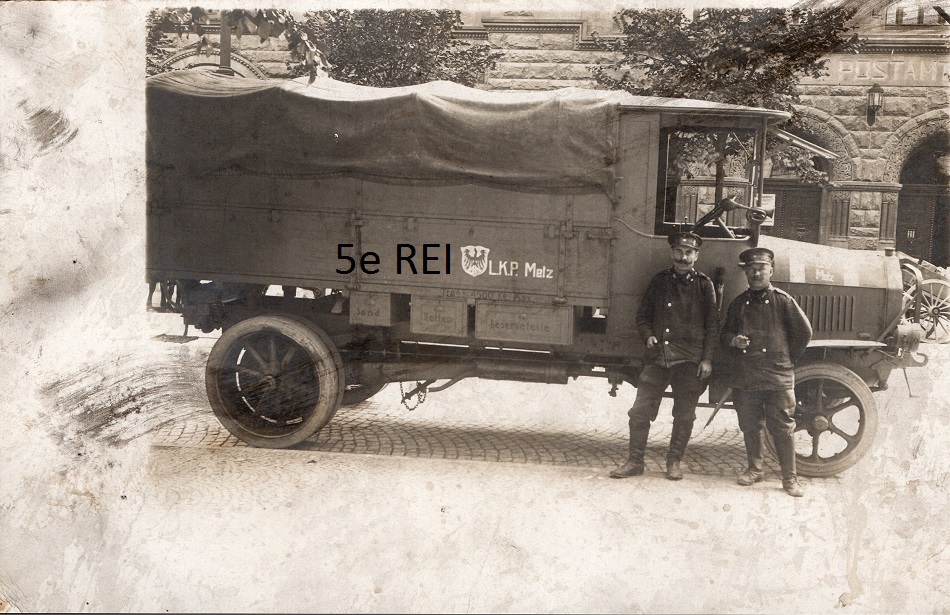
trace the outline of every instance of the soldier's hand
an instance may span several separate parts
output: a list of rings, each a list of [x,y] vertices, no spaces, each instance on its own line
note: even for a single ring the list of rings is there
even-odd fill
[[[742,335],[738,335],[733,338],[732,342],[732,346],[737,348],[744,349],[748,347],[750,343],[749,337]]]
[[[701,360],[698,366],[697,375],[699,379],[705,379],[709,378],[713,371],[712,362],[709,360]]]
[[[658,339],[654,336],[650,336],[647,340],[646,342],[647,348],[652,348],[658,343]]]

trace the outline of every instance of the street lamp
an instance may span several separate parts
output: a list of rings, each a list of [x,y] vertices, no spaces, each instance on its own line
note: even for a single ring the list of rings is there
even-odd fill
[[[874,83],[867,93],[867,124],[872,126],[875,122],[877,112],[883,107],[883,98],[884,90],[879,84]]]

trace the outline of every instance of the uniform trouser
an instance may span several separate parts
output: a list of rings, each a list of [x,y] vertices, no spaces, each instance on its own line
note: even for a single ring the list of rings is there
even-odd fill
[[[674,419],[669,451],[667,457],[668,461],[681,460],[691,434],[697,402],[705,387],[705,383],[697,377],[697,363],[679,363],[669,368],[656,364],[647,365],[641,373],[637,387],[637,394],[634,404],[628,413],[629,419],[630,438],[628,460],[634,464],[642,466],[651,423],[657,418],[660,404],[667,386],[671,386],[674,400],[672,414]]]
[[[794,432],[796,424],[794,417],[796,402],[794,390],[749,390],[735,390],[733,394],[740,429],[743,433],[750,471],[763,473],[764,435],[766,428],[773,439],[784,479],[796,477],[794,441]]]

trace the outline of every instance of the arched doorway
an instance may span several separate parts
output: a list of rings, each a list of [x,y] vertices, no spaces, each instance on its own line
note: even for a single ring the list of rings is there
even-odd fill
[[[931,135],[920,143],[908,156],[901,170],[899,181],[902,185],[898,198],[896,248],[902,252],[942,267],[950,266],[950,133],[940,131]]]

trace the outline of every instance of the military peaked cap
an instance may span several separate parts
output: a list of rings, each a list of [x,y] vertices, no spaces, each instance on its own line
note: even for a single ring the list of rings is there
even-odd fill
[[[668,237],[668,241],[671,247],[673,248],[681,246],[697,249],[702,245],[702,239],[696,234],[689,232],[678,232],[672,234]]]
[[[739,266],[744,267],[747,265],[759,263],[774,265],[774,252],[766,248],[757,247],[744,250],[739,256],[740,261]]]

